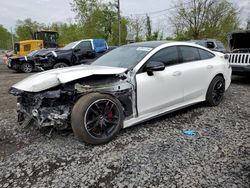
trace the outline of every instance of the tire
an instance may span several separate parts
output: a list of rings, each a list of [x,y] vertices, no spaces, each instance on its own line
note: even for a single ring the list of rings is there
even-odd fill
[[[27,73],[31,73],[33,71],[33,67],[31,63],[23,63],[20,68],[22,72]]]
[[[208,89],[206,96],[206,102],[207,102],[209,106],[218,106],[221,102],[223,100],[223,96],[225,91],[225,81],[222,76],[216,76],[211,82]]]
[[[110,96],[105,94],[96,93],[92,93],[84,96],[79,99],[74,106],[71,115],[71,125],[75,136],[81,140],[86,142],[90,144],[98,145],[99,144],[104,144],[108,142],[114,138],[119,132],[122,127],[123,123],[123,112],[121,104],[116,98]]]
[[[61,63],[63,62],[59,63],[56,63],[53,67],[53,69],[62,68],[67,67],[69,66],[65,63]]]

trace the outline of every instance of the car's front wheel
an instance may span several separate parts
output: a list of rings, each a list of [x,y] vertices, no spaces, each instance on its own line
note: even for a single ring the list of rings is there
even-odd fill
[[[67,67],[69,66],[65,63],[61,62],[62,63],[56,63],[53,67],[53,69],[62,68]]]
[[[80,98],[74,106],[72,111],[71,118],[71,123],[73,131],[75,136],[84,141],[91,144],[102,144],[106,143],[114,138],[118,133],[122,127],[123,123],[123,113],[121,103],[115,98],[111,96],[104,94],[96,93],[92,93],[84,96]]]
[[[223,97],[225,90],[225,81],[222,76],[216,76],[211,82],[208,89],[206,96],[206,102],[211,106],[216,106],[220,104],[223,98]]]
[[[23,63],[21,66],[21,71],[25,73],[31,73],[33,70],[33,66],[29,63]]]

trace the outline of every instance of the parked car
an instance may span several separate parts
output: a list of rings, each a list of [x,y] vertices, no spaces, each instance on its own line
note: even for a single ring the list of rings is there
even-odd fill
[[[19,123],[26,123],[32,122],[40,128],[44,127],[51,126],[57,129],[64,129],[71,126],[75,135],[83,141],[93,144],[102,144],[108,142],[116,136],[121,128],[125,128],[190,105],[204,101],[213,106],[219,105],[222,101],[225,90],[229,87],[231,80],[231,68],[227,60],[206,48],[194,44],[181,42],[174,42],[154,41],[150,42],[135,43],[123,46],[111,51],[98,59],[90,65],[83,65],[53,70],[36,74],[14,85],[10,89],[10,93],[18,97],[18,119]]]
[[[238,75],[250,75],[250,31],[242,31],[238,32],[234,32],[229,34],[228,38],[229,42],[230,52],[228,53],[229,59],[230,64],[232,67],[233,74]]]
[[[46,70],[55,68],[59,68],[87,63],[93,62],[96,59],[104,54],[109,51],[109,47],[104,39],[85,39],[79,41],[73,42],[67,45],[63,48],[52,51],[44,56],[45,57],[42,57],[47,59],[47,61],[44,61],[40,62],[38,58],[35,63],[37,67],[39,67]]]
[[[189,41],[189,42],[197,44],[207,48],[213,51],[215,51],[225,53],[226,51],[226,50],[222,42],[219,41],[214,39],[205,39],[201,40],[193,40]]]
[[[30,53],[26,56],[17,56],[9,57],[8,60],[8,68],[19,72],[29,73],[35,70],[42,70],[38,68],[35,63],[35,62],[39,61],[40,63],[47,62],[46,54],[47,54],[51,51],[56,49],[39,49],[41,50],[37,50]]]

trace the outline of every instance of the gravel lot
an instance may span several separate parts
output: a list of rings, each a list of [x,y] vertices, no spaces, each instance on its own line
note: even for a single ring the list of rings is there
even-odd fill
[[[0,187],[171,187],[219,187],[231,188],[242,187],[250,187],[250,78],[233,77],[232,85],[228,91],[222,104],[217,107],[210,107],[200,104],[156,119],[140,125],[123,130],[116,139],[105,145],[99,146],[93,146],[80,142],[74,138],[73,131],[53,132],[51,139],[46,136],[49,130],[38,131],[33,127],[22,128],[16,122],[16,114],[15,110],[16,98],[6,93],[10,86],[28,75],[15,73],[7,69],[5,65],[0,65],[0,140]],[[188,129],[194,130],[198,133],[194,136],[183,135],[182,131]]]

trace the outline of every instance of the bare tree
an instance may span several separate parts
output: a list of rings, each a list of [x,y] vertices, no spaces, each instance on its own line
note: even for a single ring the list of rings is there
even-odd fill
[[[175,11],[170,18],[170,20],[175,29],[175,35],[184,35],[194,39],[198,39],[205,36],[209,34],[218,35],[219,28],[223,33],[225,33],[224,29],[228,30],[236,28],[238,23],[238,17],[236,9],[233,6],[228,0],[193,0],[189,1],[179,0],[174,7],[176,7]]]
[[[129,20],[128,29],[129,33],[131,33],[135,34],[135,38],[136,42],[140,41],[144,38],[145,32],[145,18],[138,16],[134,17],[131,17],[127,20]]]

